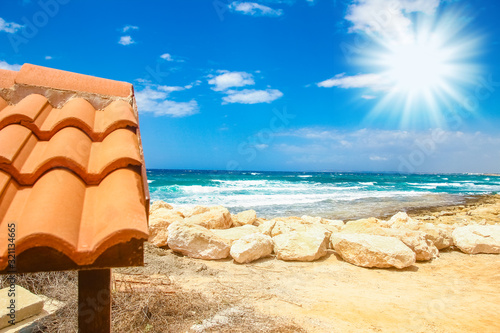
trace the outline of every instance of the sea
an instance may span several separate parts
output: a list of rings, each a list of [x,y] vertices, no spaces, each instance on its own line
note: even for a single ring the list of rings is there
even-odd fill
[[[477,174],[402,174],[380,173],[306,172],[218,171],[179,170],[147,170],[151,201],[162,200],[175,206],[222,205],[234,213],[250,209],[257,211],[258,217],[271,218],[282,216],[320,216],[325,218],[347,220],[376,216],[388,216],[400,211],[429,207],[461,204],[475,196],[500,192],[500,177]]]

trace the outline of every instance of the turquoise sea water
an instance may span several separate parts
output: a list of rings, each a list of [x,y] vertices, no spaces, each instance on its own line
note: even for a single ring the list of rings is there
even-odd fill
[[[242,172],[179,170],[148,170],[148,181],[152,201],[161,199],[174,205],[221,205],[226,207],[233,213],[248,209],[256,210],[259,217],[296,216],[308,215],[339,219],[349,219],[393,214],[398,211],[411,208],[463,203],[468,196],[500,192],[500,177],[471,174],[414,174],[336,173],[258,172]]]

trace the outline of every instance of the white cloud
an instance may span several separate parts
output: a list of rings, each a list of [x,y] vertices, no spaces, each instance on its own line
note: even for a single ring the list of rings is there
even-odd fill
[[[372,161],[386,161],[389,159],[386,157],[379,156],[375,155],[373,155],[368,158]]]
[[[159,57],[167,61],[173,61],[173,60],[172,56],[168,53],[164,53],[166,54],[163,54]]]
[[[283,15],[283,9],[274,9],[270,7],[256,3],[252,2],[248,2],[234,1],[227,7],[231,10],[245,15],[260,16],[277,17]]]
[[[2,31],[8,33],[15,33],[23,27],[22,25],[12,22],[7,22],[2,18],[0,16],[0,31]]]
[[[50,60],[54,58],[51,56],[45,56],[45,60]]]
[[[375,99],[376,97],[377,96],[369,95],[362,95],[361,98],[369,100]]]
[[[380,74],[360,74],[353,76],[345,76],[345,72],[341,74],[339,74],[332,78],[321,82],[316,85],[319,87],[324,87],[328,88],[332,87],[349,88],[371,88],[375,90],[383,90],[387,89],[387,79],[384,75]]]
[[[133,44],[135,44],[135,42],[132,38],[131,36],[122,36],[119,41],[118,43],[125,46]]]
[[[411,172],[494,172],[500,163],[500,135],[475,132],[450,131],[437,128],[424,131],[387,130],[373,129],[362,129],[351,131],[344,131],[328,128],[305,127],[276,133],[277,143],[274,147],[278,151],[288,156],[290,163],[297,162],[301,166],[310,168],[359,171],[376,170]],[[294,138],[291,145],[289,138]],[[315,166],[309,161],[315,161]]]
[[[126,26],[123,28],[122,27],[122,32],[125,33],[130,30],[138,30],[139,28],[138,26],[128,25]]]
[[[230,90],[225,93],[229,94],[223,98],[224,104],[231,103],[249,104],[264,103],[269,103],[283,96],[283,94],[281,91],[274,89],[259,90],[249,89],[245,89],[240,91]]]
[[[411,29],[412,21],[405,15],[417,12],[421,12],[426,14],[430,14],[434,13],[441,0],[355,0],[348,8],[345,19],[351,22],[350,32],[354,32],[361,31],[368,34],[375,34],[387,37],[396,38],[402,40],[406,40],[411,37]]]
[[[254,147],[259,150],[263,150],[268,148],[270,146],[266,144],[256,144]]]
[[[19,71],[21,69],[21,65],[15,64],[8,64],[8,63],[4,61],[0,61],[0,69],[15,71]]]
[[[255,85],[252,74],[244,72],[230,72],[226,70],[219,70],[217,76],[211,78],[208,82],[209,84],[214,85],[213,90],[218,91],[222,91],[232,87],[242,87],[248,85]]]
[[[139,112],[142,113],[152,113],[156,116],[187,117],[199,113],[199,108],[198,104],[195,100],[191,100],[188,102],[179,102],[169,99],[168,98],[171,92],[184,90],[186,88],[175,86],[149,86],[135,94]]]

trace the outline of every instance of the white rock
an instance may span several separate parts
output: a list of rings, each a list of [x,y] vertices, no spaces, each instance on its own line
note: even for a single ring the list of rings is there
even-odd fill
[[[330,237],[331,233],[324,225],[320,224],[311,224],[305,221],[301,220],[290,219],[289,221],[285,221],[277,220],[274,226],[271,231],[271,236],[274,237],[284,233],[293,232],[307,232],[310,230],[316,230],[327,234],[327,237]]]
[[[276,221],[274,220],[269,220],[265,221],[258,226],[259,231],[263,234],[266,235],[271,236],[272,232],[273,229],[276,223]]]
[[[450,227],[445,227],[441,225],[435,225],[431,223],[419,224],[407,223],[396,227],[400,228],[424,232],[426,239],[430,240],[439,250],[447,248],[453,245],[453,241]],[[395,224],[392,228],[396,228]]]
[[[315,217],[305,215],[301,217],[301,219],[309,223],[315,223],[319,224],[323,222],[321,221],[324,220],[320,217],[319,216]]]
[[[175,222],[179,222],[184,220],[184,216],[179,212],[172,209],[162,208],[158,208],[150,214],[149,223],[149,232],[150,230],[149,242],[159,247],[166,246],[168,234],[167,229],[169,225]]]
[[[230,247],[227,243],[227,241],[219,237],[210,230],[202,226],[194,224],[188,224],[181,222],[175,222],[168,227],[168,245],[172,250],[193,258],[206,259],[223,259],[228,257],[230,251]]]
[[[500,225],[468,225],[470,226],[459,227],[454,230],[452,234],[454,244],[463,252],[469,254],[487,253],[488,254],[500,254]]]
[[[259,232],[259,231],[258,227],[251,225],[245,225],[243,226],[230,228],[228,229],[212,229],[211,231],[220,237],[228,241],[229,246],[230,245],[235,241],[245,236]]]
[[[364,234],[350,234],[338,233],[332,235],[332,244],[335,250],[345,261],[358,266],[365,267],[375,267],[384,268],[389,267],[404,268],[413,265],[416,260],[416,255],[412,250],[397,238],[383,236]]]
[[[173,207],[169,204],[161,200],[156,200],[158,201],[154,201],[150,206],[150,214],[154,212],[158,209],[160,208],[169,209],[173,209]]]
[[[337,227],[339,230],[345,225],[343,221],[344,220],[339,220],[323,219],[323,224]]]
[[[247,210],[239,213],[235,215],[233,215],[233,222],[234,226],[251,225],[256,221],[257,217],[255,210]]]
[[[221,206],[217,206],[213,207],[210,207],[210,210],[203,213],[197,214],[185,219],[185,223],[196,224],[205,227],[209,229],[226,229],[232,227],[233,223],[230,212],[225,208]]]
[[[210,211],[210,208],[205,206],[197,206],[193,207],[183,207],[179,209],[183,213],[185,217],[189,217],[200,214]]]
[[[431,241],[426,238],[426,234],[423,232],[399,228],[398,229],[378,227],[372,227],[365,230],[359,233],[361,233],[381,236],[394,237],[402,241],[408,247],[415,252],[417,261],[425,261],[433,259],[437,257],[439,253],[438,249],[434,245]]]
[[[278,259],[289,261],[313,261],[318,259],[327,254],[327,250],[329,239],[329,232],[325,229],[312,227],[302,231],[290,231],[278,234],[277,236],[273,237],[274,251]]]
[[[235,261],[239,263],[248,263],[256,260],[270,255],[273,251],[273,243],[272,238],[266,235],[259,233],[255,233],[246,236],[234,242],[231,247],[230,254]]]

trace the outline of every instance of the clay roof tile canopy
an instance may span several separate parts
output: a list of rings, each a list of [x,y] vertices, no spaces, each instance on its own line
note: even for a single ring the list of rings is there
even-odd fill
[[[133,89],[131,84],[26,64],[17,72],[0,69],[0,273],[13,272],[8,263],[9,225],[15,223],[16,272],[126,266],[142,264],[142,245],[149,235],[147,221],[149,202],[146,175]]]

